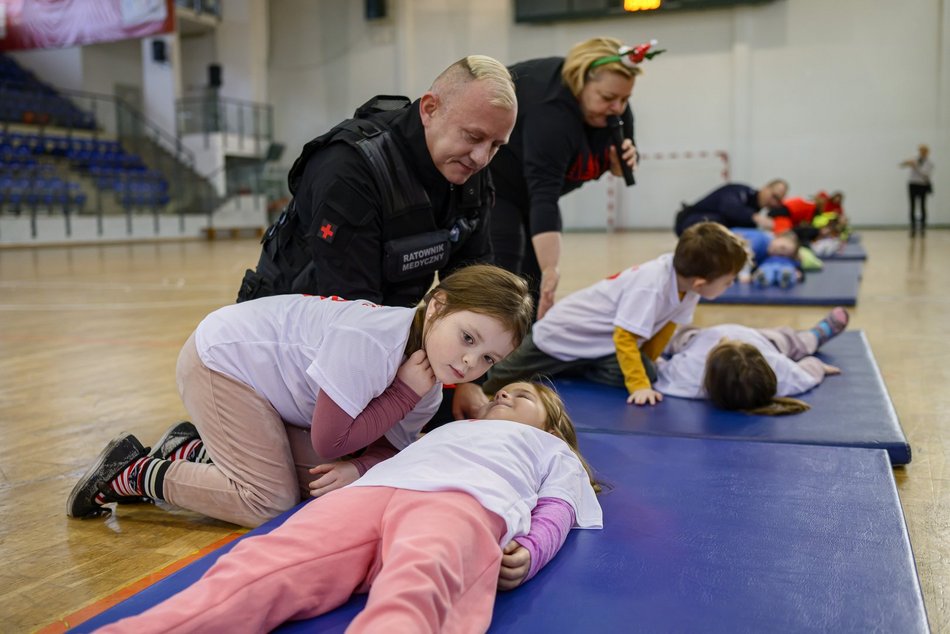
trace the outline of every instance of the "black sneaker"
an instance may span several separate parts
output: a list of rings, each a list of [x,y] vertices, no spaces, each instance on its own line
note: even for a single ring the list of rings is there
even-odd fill
[[[149,455],[150,457],[168,460],[173,453],[183,445],[192,440],[201,439],[195,426],[188,421],[180,421],[168,429],[156,443]]]
[[[108,502],[129,501],[138,501],[138,497],[117,495],[109,489],[109,483],[125,468],[137,459],[148,455],[148,450],[130,433],[123,433],[110,441],[76,484],[67,499],[67,516],[77,518],[95,517],[109,512],[109,510],[96,503],[95,498],[101,491],[105,494]]]

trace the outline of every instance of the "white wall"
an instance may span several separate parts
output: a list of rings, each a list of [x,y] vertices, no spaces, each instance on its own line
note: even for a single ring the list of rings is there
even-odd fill
[[[107,95],[114,95],[114,85],[143,86],[142,69],[143,52],[140,40],[132,39],[113,42],[82,46],[82,90]]]
[[[179,67],[182,80],[183,97],[203,97],[208,86],[208,64],[217,63],[217,57],[215,37],[213,31],[202,35],[190,36],[179,36],[179,45],[181,52]]]
[[[668,52],[647,63],[632,98],[637,121],[637,140],[642,153],[664,157],[642,162],[636,187],[623,191],[618,216],[626,227],[669,227],[679,202],[696,200],[720,181],[718,161],[670,159],[672,153],[724,150],[729,155],[733,180],[757,185],[777,175],[789,179],[792,195],[809,195],[819,189],[842,189],[846,207],[859,225],[906,224],[905,174],[896,163],[913,155],[918,143],[930,143],[937,170],[930,214],[936,223],[950,223],[948,186],[941,185],[941,172],[950,169],[950,8],[947,0],[908,0],[898,3],[875,0],[781,0],[761,5],[703,11],[638,14],[610,19],[551,24],[514,25],[511,0],[389,0],[389,18],[371,23],[363,18],[363,3],[344,0],[270,0],[269,101],[274,104],[277,138],[288,145],[288,166],[303,143],[346,116],[372,94],[394,92],[417,97],[440,70],[463,55],[482,52],[509,63],[535,57],[564,54],[572,44],[592,36],[610,35],[634,44],[655,37]],[[561,200],[566,227],[604,227],[608,186],[599,181]]]
[[[62,49],[16,51],[9,53],[19,65],[32,72],[43,82],[65,90],[83,90],[82,48],[78,47]]]
[[[230,0],[224,4],[223,19],[215,31],[217,62],[221,63],[223,80],[219,96],[247,101],[266,102],[268,33],[267,21],[268,13],[266,0]]]

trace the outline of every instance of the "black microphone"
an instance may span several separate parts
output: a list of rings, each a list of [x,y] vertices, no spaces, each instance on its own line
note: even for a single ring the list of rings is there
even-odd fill
[[[619,116],[611,115],[606,118],[611,134],[612,142],[616,148],[618,159],[621,165],[626,186],[630,186],[635,184],[635,180],[632,169],[628,163],[622,159],[623,131],[623,123]]]

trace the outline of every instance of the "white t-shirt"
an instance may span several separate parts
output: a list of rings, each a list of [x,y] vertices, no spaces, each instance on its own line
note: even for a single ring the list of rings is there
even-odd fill
[[[637,336],[641,343],[652,338],[670,320],[678,324],[689,324],[700,296],[689,290],[680,301],[672,254],[666,254],[644,264],[630,268],[569,295],[557,302],[533,327],[532,336],[535,345],[546,354],[563,361],[582,359],[593,359],[616,353],[613,335],[615,327],[619,327]]]
[[[202,362],[209,368],[247,384],[269,401],[285,422],[302,427],[310,427],[318,391],[322,391],[354,419],[390,385],[404,359],[404,351],[415,309],[379,306],[367,301],[353,301],[302,295],[278,295],[226,306],[208,315],[196,328],[196,346]],[[418,433],[435,412],[441,400],[441,384],[437,383],[400,422],[386,433],[386,438],[399,450],[418,438]]]
[[[603,524],[602,511],[586,472],[578,459],[565,442],[551,434],[523,424],[501,420],[463,420],[438,427],[398,454],[374,466],[350,486],[383,486],[419,491],[463,491],[473,496],[487,509],[504,518],[508,531],[499,543],[503,547],[515,536],[528,534],[531,512],[540,497],[556,497],[571,505],[576,515],[575,528],[601,528]]]
[[[697,399],[706,398],[703,382],[707,354],[724,337],[748,343],[754,346],[761,352],[777,376],[777,396],[792,396],[808,391],[820,383],[818,379],[804,370],[796,363],[777,350],[770,340],[755,329],[735,324],[724,324],[698,330],[685,348],[668,359],[659,359],[657,363],[658,379],[654,385],[655,390],[667,395]]]

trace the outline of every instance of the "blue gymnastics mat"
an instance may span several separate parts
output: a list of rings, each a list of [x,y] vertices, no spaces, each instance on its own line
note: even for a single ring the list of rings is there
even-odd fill
[[[864,333],[860,330],[844,332],[824,346],[818,356],[826,362],[842,369],[841,375],[827,377],[821,385],[799,397],[813,407],[800,414],[777,417],[716,410],[708,401],[667,397],[656,406],[635,406],[626,404],[626,391],[581,380],[558,379],[554,382],[579,430],[720,439],[749,440],[769,442],[885,449],[894,465],[910,463],[911,451]]]
[[[774,286],[759,288],[750,283],[736,283],[719,297],[711,302],[704,299],[700,303],[759,305],[792,305],[855,306],[862,274],[863,261],[833,258],[824,261],[823,270],[807,272],[804,282],[787,289]]]
[[[601,497],[605,523],[604,530],[572,531],[558,556],[527,585],[498,597],[489,632],[839,632],[928,632],[927,619],[910,545],[889,463],[884,451],[642,436],[580,433],[580,447],[602,481],[610,486]],[[190,585],[236,542],[195,562],[73,630],[83,633],[148,608]],[[366,601],[362,596],[319,618],[284,624],[278,632],[342,632]],[[242,537],[268,532],[285,520],[289,512]]]

